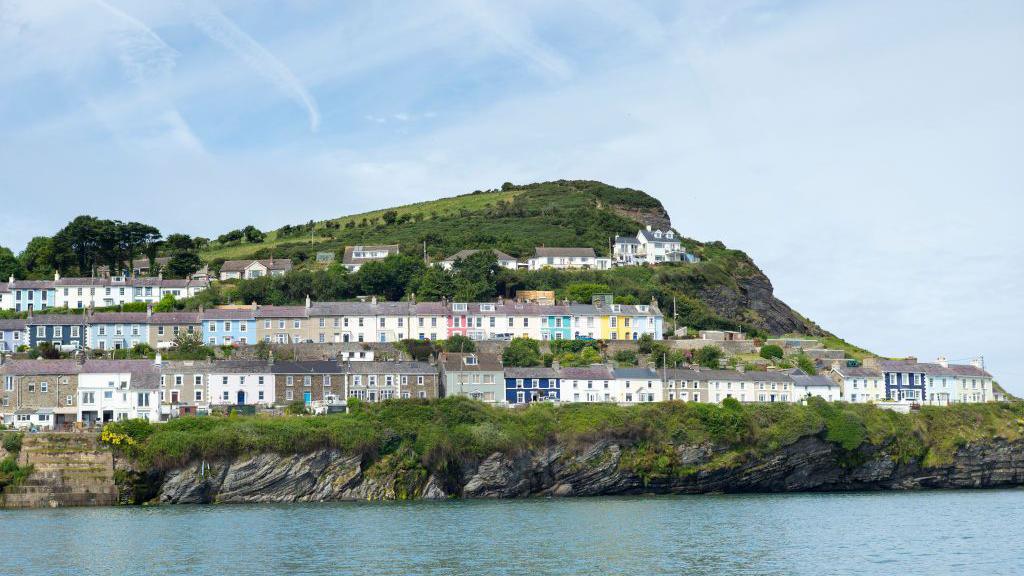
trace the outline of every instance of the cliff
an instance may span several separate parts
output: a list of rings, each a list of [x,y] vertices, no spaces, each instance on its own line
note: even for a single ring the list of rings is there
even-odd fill
[[[383,475],[379,468],[365,466],[361,458],[335,449],[322,449],[303,455],[257,454],[204,462],[196,461],[168,472],[159,482],[156,498],[161,503],[224,503],[402,499],[409,498],[511,498],[535,496],[586,496],[640,494],[689,494],[719,492],[783,492],[865,490],[901,490],[931,488],[988,488],[1024,485],[1024,442],[998,439],[961,446],[947,465],[926,466],[917,458],[901,463],[891,451],[870,446],[851,452],[817,436],[807,436],[778,450],[732,467],[701,469],[712,463],[717,449],[707,445],[672,445],[682,462],[698,471],[680,476],[645,478],[623,462],[624,446],[603,440],[580,448],[556,443],[539,450],[494,453],[481,460],[466,460],[449,476],[397,470]]]

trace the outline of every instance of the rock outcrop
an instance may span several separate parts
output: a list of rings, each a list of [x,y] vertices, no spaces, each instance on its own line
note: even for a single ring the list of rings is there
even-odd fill
[[[1024,485],[1024,443],[998,439],[961,447],[947,465],[924,467],[918,460],[897,461],[886,448],[864,445],[853,453],[813,435],[759,458],[748,458],[736,465],[715,465],[715,458],[723,451],[712,446],[675,446],[682,472],[645,476],[624,463],[625,448],[612,441],[600,441],[581,447],[554,445],[538,450],[513,453],[496,452],[478,461],[464,461],[455,478],[400,467],[386,472],[377,464],[367,466],[359,458],[328,449],[301,455],[260,454],[216,461],[198,462],[165,474],[157,496],[161,503],[280,502],[420,498],[513,498],[533,496],[588,496],[650,493],[775,492],[1005,487]]]

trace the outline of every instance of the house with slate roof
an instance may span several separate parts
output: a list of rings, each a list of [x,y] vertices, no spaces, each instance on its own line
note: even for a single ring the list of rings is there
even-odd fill
[[[649,225],[638,231],[637,236],[616,236],[613,245],[613,260],[616,265],[625,265],[658,264],[668,262],[696,262],[697,258],[687,252],[682,246],[679,237],[671,230],[652,229]]]
[[[466,249],[458,252],[439,262],[442,268],[446,270],[450,270],[454,267],[455,263],[481,251],[480,250],[470,249]],[[498,265],[504,268],[512,270],[516,270],[518,266],[517,260],[513,257],[497,249],[491,249],[497,259]]]
[[[356,272],[363,264],[373,261],[380,261],[391,255],[399,253],[400,245],[357,245],[355,246],[346,246],[344,252],[342,260],[343,266],[351,272]]]
[[[611,268],[611,259],[597,256],[593,248],[555,247],[536,247],[534,256],[528,259],[527,268],[531,270],[539,270],[544,268],[565,269],[585,269],[606,270]]]
[[[220,267],[220,280],[245,279],[251,279],[266,276],[281,276],[291,271],[294,263],[289,259],[279,259],[272,258],[260,260],[227,260]]]
[[[12,274],[6,283],[0,283],[0,310],[12,310],[17,312],[28,311],[41,311],[54,307],[55,298],[54,283],[50,281],[22,280],[16,280]]]

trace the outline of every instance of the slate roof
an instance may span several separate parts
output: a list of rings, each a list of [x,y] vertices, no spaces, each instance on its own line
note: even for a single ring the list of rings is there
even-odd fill
[[[347,362],[343,368],[344,372],[352,374],[418,374],[428,375],[437,373],[437,367],[427,362],[405,361],[392,362],[374,361],[359,361],[357,362]]]
[[[6,282],[0,283],[0,291],[4,291],[21,289],[26,290],[49,290],[54,288],[54,282],[46,280],[15,280],[13,284]]]
[[[246,260],[228,260],[224,262],[220,268],[221,272],[242,272],[252,264],[257,261],[270,271],[290,271],[294,265],[290,259],[276,259]]]
[[[948,369],[954,372],[957,376],[966,377],[988,378],[992,378],[991,374],[985,370],[972,365],[949,364]]]
[[[154,313],[150,319],[150,324],[198,324],[201,320],[201,316],[199,312],[166,312],[162,313]]]
[[[464,249],[448,257],[442,261],[449,262],[454,262],[468,257],[481,251],[477,249]],[[517,259],[497,249],[491,249],[499,262],[517,261],[515,260]]]
[[[556,247],[555,247],[535,247],[535,257],[539,258],[552,257],[576,257],[597,258],[593,248]]]
[[[588,380],[611,380],[615,378],[614,374],[608,366],[602,364],[583,367],[566,367],[558,369],[558,374],[561,379]]]
[[[255,310],[250,308],[238,309],[224,309],[216,308],[207,310],[202,313],[202,320],[251,320],[255,319]]]
[[[655,237],[654,233],[660,230],[651,230],[641,229],[638,233],[638,238],[642,237],[649,242],[679,242],[679,236],[674,234],[672,238],[666,238],[665,234],[671,231],[662,231],[662,237],[660,238]]]
[[[506,367],[504,370],[505,378],[559,378],[559,374],[551,368],[543,367]]]
[[[30,359],[32,360],[9,360],[0,365],[0,373],[11,375],[56,375],[77,374],[79,371],[79,366],[76,360],[72,359],[46,360]]]
[[[735,370],[689,369],[676,369],[665,370],[668,380],[727,381],[742,382],[782,382],[789,383],[793,382],[793,377],[781,372],[753,371],[740,372]]]
[[[31,316],[26,322],[26,326],[43,325],[86,325],[86,315],[72,314],[45,314]]]
[[[0,331],[24,331],[26,326],[26,321],[22,319],[0,319]]]
[[[833,370],[845,378],[880,378],[883,376],[881,371],[863,366],[852,367],[846,366],[840,366]]]
[[[795,386],[810,387],[836,387],[839,385],[829,378],[821,375],[793,375],[791,377]]]
[[[441,355],[440,362],[446,372],[500,372],[503,368],[500,355],[491,353],[445,353]],[[463,361],[470,356],[475,356],[477,360],[477,364],[470,365]]]
[[[617,244],[639,244],[639,239],[635,236],[616,236],[614,242]]]
[[[308,310],[303,306],[271,306],[262,306],[257,309],[255,313],[256,318],[308,318]]]
[[[94,313],[86,317],[89,324],[148,324],[149,316],[143,312],[102,312],[100,313]]]
[[[269,362],[260,360],[222,360],[214,363],[211,369],[212,374],[263,374],[272,372],[272,366]]]
[[[281,362],[275,361],[271,368],[271,372],[275,374],[339,374],[345,371],[338,362],[317,360],[318,361],[289,361]]]
[[[637,367],[625,367],[623,368],[614,368],[614,374],[616,379],[661,379],[661,374],[649,368]]]

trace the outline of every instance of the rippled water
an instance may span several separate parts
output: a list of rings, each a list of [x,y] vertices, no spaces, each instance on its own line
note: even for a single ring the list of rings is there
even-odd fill
[[[658,497],[285,505],[189,506],[0,511],[0,574],[392,574],[900,574],[1024,574],[1024,490],[999,491]]]

